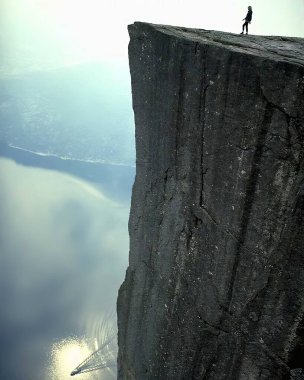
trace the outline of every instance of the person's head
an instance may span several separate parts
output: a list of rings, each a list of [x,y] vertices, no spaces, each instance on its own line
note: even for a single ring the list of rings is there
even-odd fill
[[[250,6],[248,6],[248,10],[252,11],[252,7]]]

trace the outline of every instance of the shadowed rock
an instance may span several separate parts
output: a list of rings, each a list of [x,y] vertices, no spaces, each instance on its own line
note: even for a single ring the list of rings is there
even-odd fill
[[[304,40],[297,38],[249,36],[140,23],[129,26],[130,37],[129,54],[136,128],[137,172],[133,192],[129,225],[130,237],[130,261],[125,280],[119,292],[118,307],[119,379],[186,379],[230,380],[303,378],[304,348],[304,102]]]

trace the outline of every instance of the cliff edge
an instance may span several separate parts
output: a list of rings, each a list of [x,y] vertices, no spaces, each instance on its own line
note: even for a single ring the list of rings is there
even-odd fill
[[[222,380],[289,379],[303,378],[304,358],[304,40],[299,38],[248,36],[141,23],[129,26],[130,38],[129,53],[136,132],[136,178],[133,190],[129,224],[130,240],[130,259],[125,281],[118,292],[118,378],[139,380],[192,379]]]

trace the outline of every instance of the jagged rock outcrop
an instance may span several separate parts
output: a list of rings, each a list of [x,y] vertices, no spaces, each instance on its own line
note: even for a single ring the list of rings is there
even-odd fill
[[[136,129],[137,171],[133,192],[129,225],[130,237],[130,261],[125,280],[119,292],[118,307],[119,379],[186,379],[236,380],[301,378],[301,369],[304,365],[304,41],[298,38],[247,36],[140,23],[129,26],[130,37],[129,53]]]

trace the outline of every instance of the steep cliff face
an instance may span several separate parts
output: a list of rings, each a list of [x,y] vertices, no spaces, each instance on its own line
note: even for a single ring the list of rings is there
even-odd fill
[[[139,23],[129,26],[130,37],[129,53],[136,129],[137,171],[133,192],[129,225],[130,237],[130,261],[125,280],[120,290],[118,300],[119,354],[118,359],[119,379],[217,379],[288,379],[300,376],[304,361],[304,41],[296,38],[240,36],[224,33]]]

